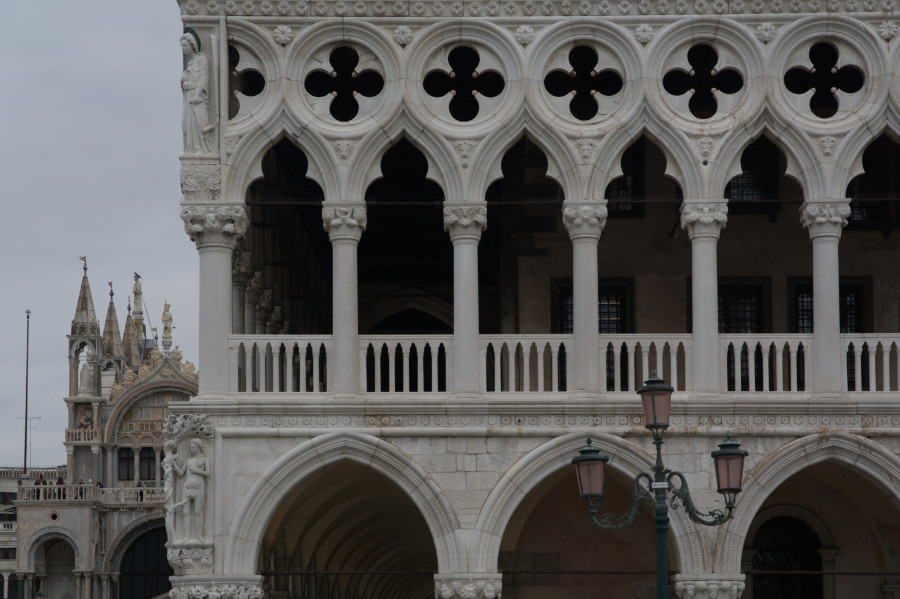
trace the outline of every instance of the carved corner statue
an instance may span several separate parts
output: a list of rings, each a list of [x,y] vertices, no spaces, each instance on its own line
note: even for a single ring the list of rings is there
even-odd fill
[[[175,534],[181,533],[179,543],[199,543],[204,541],[203,531],[206,496],[206,480],[210,473],[209,459],[203,454],[203,443],[198,437],[190,440],[190,456],[185,463],[181,463],[176,454],[173,460],[173,466],[176,474],[182,479],[181,488],[181,500],[166,510],[175,513]]]
[[[175,464],[177,456],[176,451],[176,445],[174,441],[169,440],[164,443],[164,456],[162,460],[162,465],[164,476],[164,485],[165,525],[168,543],[166,544],[171,546],[176,541],[175,520]]]
[[[181,83],[184,99],[182,121],[185,154],[212,154],[210,134],[215,128],[209,121],[209,84],[210,74],[209,59],[199,52],[198,40],[191,34],[187,33],[180,37],[180,42],[185,59],[185,69],[181,78]]]

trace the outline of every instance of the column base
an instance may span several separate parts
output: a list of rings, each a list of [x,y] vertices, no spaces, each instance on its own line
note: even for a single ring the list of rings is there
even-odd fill
[[[678,599],[740,599],[745,587],[745,576],[741,574],[690,574],[677,574],[675,578],[675,591]]]
[[[456,574],[435,574],[435,599],[497,599],[501,597],[502,583],[502,573],[458,573]]]

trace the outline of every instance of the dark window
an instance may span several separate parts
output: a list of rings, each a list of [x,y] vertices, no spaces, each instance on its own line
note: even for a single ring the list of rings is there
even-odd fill
[[[680,205],[682,198],[681,188],[665,174],[665,158],[659,148],[642,136],[624,151],[620,164],[624,175],[611,180],[605,191],[605,196],[608,201],[607,208],[609,217],[629,217],[636,218],[643,217],[645,204],[652,202],[667,202]]]
[[[765,332],[767,328],[765,320],[767,312],[763,285],[738,283],[734,284],[720,284],[718,290],[718,311],[719,333],[742,334],[753,334]]]
[[[867,277],[842,278],[839,289],[840,333],[862,333],[871,332],[871,313],[870,309],[871,283]],[[791,332],[809,334],[814,333],[812,281],[808,278],[789,279],[789,326]]]
[[[882,136],[870,144],[863,153],[862,163],[865,172],[851,180],[845,196],[852,198],[850,205],[851,213],[848,223],[848,228],[880,230],[886,235],[900,224],[900,170],[896,166],[900,161],[900,146],[889,138]]]
[[[633,303],[633,281],[629,279],[604,279],[600,281],[598,292],[598,333],[603,334],[625,334],[634,332]],[[552,330],[557,333],[570,334],[574,332],[574,310],[573,289],[568,279],[554,284],[555,290],[553,300],[554,305],[552,323]]]
[[[144,481],[155,480],[156,458],[154,449],[149,447],[145,447],[140,450],[139,461],[139,478]]]
[[[768,214],[770,222],[775,222],[782,201],[802,201],[802,193],[796,182],[785,176],[787,166],[786,157],[774,143],[764,137],[760,137],[744,149],[741,158],[742,174],[731,179],[725,188],[724,195],[729,201],[728,206],[729,214]]]
[[[762,525],[754,536],[752,547],[757,550],[752,563],[753,570],[752,583],[754,599],[821,599],[823,595],[822,575],[806,574],[788,575],[776,573],[795,571],[802,572],[822,572],[822,560],[819,554],[820,542],[814,530],[807,524],[798,518],[787,516],[781,516],[770,519]],[[773,572],[768,575],[763,572]]]
[[[118,481],[125,481],[134,480],[134,451],[130,448],[119,448],[117,456],[118,464]]]

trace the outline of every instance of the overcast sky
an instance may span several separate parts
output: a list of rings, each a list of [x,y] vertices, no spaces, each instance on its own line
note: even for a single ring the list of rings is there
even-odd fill
[[[175,344],[180,345],[186,359],[197,363],[197,252],[184,231],[179,215],[179,156],[182,149],[180,80],[182,61],[179,39],[182,29],[176,0],[0,0],[0,55],[4,71],[0,80],[0,191],[2,209],[0,309],[0,404],[4,409],[0,424],[0,465],[22,467],[26,378],[26,310],[31,309],[30,342],[29,415],[41,417],[33,423],[32,466],[65,464],[64,434],[67,414],[64,398],[68,391],[67,341],[82,276],[80,256],[87,256],[90,283],[101,327],[109,304],[108,280],[113,282],[120,327],[124,324],[134,271],[143,276],[144,310],[151,326],[160,326],[164,300],[172,305]]]

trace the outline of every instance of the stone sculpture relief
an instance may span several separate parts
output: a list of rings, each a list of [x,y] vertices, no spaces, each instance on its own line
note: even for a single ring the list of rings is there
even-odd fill
[[[175,535],[182,543],[200,542],[204,541],[203,526],[205,513],[206,491],[206,484],[210,471],[209,459],[203,454],[203,443],[198,437],[189,441],[190,455],[186,462],[182,463],[176,453],[172,466],[181,483],[181,501],[172,504],[171,508],[167,508],[167,514],[174,511],[175,529]]]
[[[186,66],[181,78],[181,83],[184,99],[182,121],[185,154],[212,154],[210,134],[216,127],[209,122],[209,82],[210,74],[209,59],[199,52],[199,44],[192,34],[183,34],[180,39]]]

